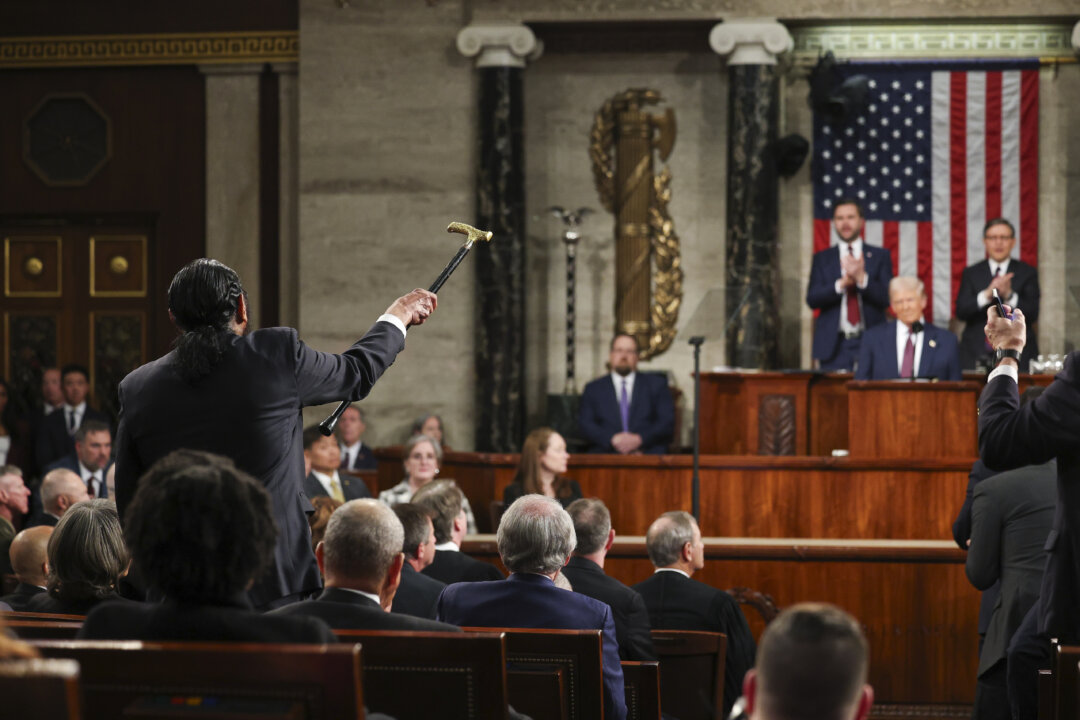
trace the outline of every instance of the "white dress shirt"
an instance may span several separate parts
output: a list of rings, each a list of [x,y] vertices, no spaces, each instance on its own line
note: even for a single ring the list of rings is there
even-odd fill
[[[343,488],[337,471],[335,470],[332,475],[327,475],[318,471],[313,469],[312,473],[324,488],[328,496],[333,497],[332,486],[334,481],[337,481],[339,488],[344,496]]]
[[[80,460],[79,465],[80,472],[82,479],[86,482],[88,489],[92,491],[94,497],[99,499],[102,495],[101,490],[104,479],[104,470],[99,470],[95,472],[88,469]]]
[[[632,372],[625,376],[620,375],[615,372],[611,372],[610,374],[614,384],[617,403],[621,402],[621,397],[623,382],[626,382],[627,393],[628,409],[632,402],[634,386],[636,377],[636,372]]]
[[[861,294],[857,294],[860,313],[860,322],[857,326],[850,323],[847,316],[846,304],[842,301],[841,306],[839,330],[844,333],[850,333],[860,331],[866,326],[863,317],[863,306]],[[857,259],[863,257],[863,242],[861,238],[857,238],[850,243],[840,242],[837,247],[841,258],[849,255],[848,246],[850,246],[850,254]],[[837,279],[834,286],[838,295],[845,295],[846,289],[841,286],[841,279]],[[857,288],[861,290],[868,286],[868,274],[864,273],[863,280],[857,284]]]
[[[896,338],[897,350],[897,376],[900,377],[906,345],[910,336],[914,344],[914,359],[912,371],[912,377],[918,377],[922,350],[924,332],[911,333],[909,327],[902,322],[898,320],[896,324],[897,332]]]
[[[81,426],[81,422],[84,416],[86,408],[86,402],[84,401],[77,406],[73,407],[65,402],[63,406],[64,412],[65,428],[72,432],[71,429],[73,426],[76,430]],[[75,419],[73,425],[70,417],[74,413]]]
[[[988,259],[990,271],[992,278],[996,274],[1003,275],[1007,273],[1010,261],[1007,257],[1004,262],[999,263],[992,259]],[[989,289],[985,289],[977,295],[977,301],[980,309],[985,309],[993,300],[992,293]],[[1019,299],[1017,294],[1014,290],[1008,298],[1002,298],[1002,302],[1015,309],[1018,305]]]

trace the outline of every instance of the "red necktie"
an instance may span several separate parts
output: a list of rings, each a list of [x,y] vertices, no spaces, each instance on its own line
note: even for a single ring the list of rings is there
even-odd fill
[[[913,372],[915,348],[911,334],[909,333],[908,341],[905,347],[904,355],[899,375],[903,378],[909,378],[913,376]]]
[[[847,315],[848,321],[853,327],[858,328],[860,321],[860,312],[858,300],[858,294],[854,285],[846,290]],[[853,249],[850,243],[848,244],[849,256],[854,257]]]

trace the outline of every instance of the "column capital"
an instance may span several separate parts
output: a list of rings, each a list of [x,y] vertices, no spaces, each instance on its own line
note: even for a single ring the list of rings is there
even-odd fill
[[[709,36],[710,47],[718,54],[728,55],[728,65],[775,65],[779,54],[789,51],[793,48],[793,39],[785,26],[772,18],[738,18],[725,21],[713,27]]]
[[[1071,38],[1071,44],[1075,53],[1080,54],[1080,21],[1078,21],[1074,27]]]
[[[523,24],[470,24],[458,32],[456,44],[458,50],[467,57],[476,57],[477,68],[490,67],[513,67],[524,68],[527,60],[535,60],[540,57],[543,47],[542,42],[538,40],[532,30]]]

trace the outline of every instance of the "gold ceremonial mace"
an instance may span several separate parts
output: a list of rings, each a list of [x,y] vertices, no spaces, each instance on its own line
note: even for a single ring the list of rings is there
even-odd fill
[[[428,289],[431,293],[437,293],[442,286],[468,253],[475,242],[479,240],[490,242],[493,236],[492,231],[483,231],[462,222],[451,222],[447,228],[447,232],[467,235],[466,240],[455,255]],[[330,436],[342,414],[352,403],[348,400],[343,400],[331,414],[323,421],[319,425],[320,432],[325,436]]]

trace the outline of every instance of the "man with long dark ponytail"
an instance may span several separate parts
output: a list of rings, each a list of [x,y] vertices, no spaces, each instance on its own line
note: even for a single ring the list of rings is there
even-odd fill
[[[231,458],[238,467],[260,479],[271,495],[278,534],[271,568],[248,591],[255,608],[275,607],[307,596],[321,588],[320,574],[312,551],[306,514],[312,508],[301,488],[305,476],[301,440],[303,407],[342,400],[363,398],[404,347],[406,327],[423,323],[436,307],[436,295],[419,288],[396,300],[364,336],[342,354],[319,353],[305,345],[292,328],[270,328],[248,333],[248,299],[236,272],[218,261],[202,258],[183,267],[173,279],[168,292],[169,316],[181,332],[172,352],[133,371],[119,385],[121,408],[116,444],[116,499],[121,518],[135,493],[139,478],[156,460],[179,448],[207,451]]]

